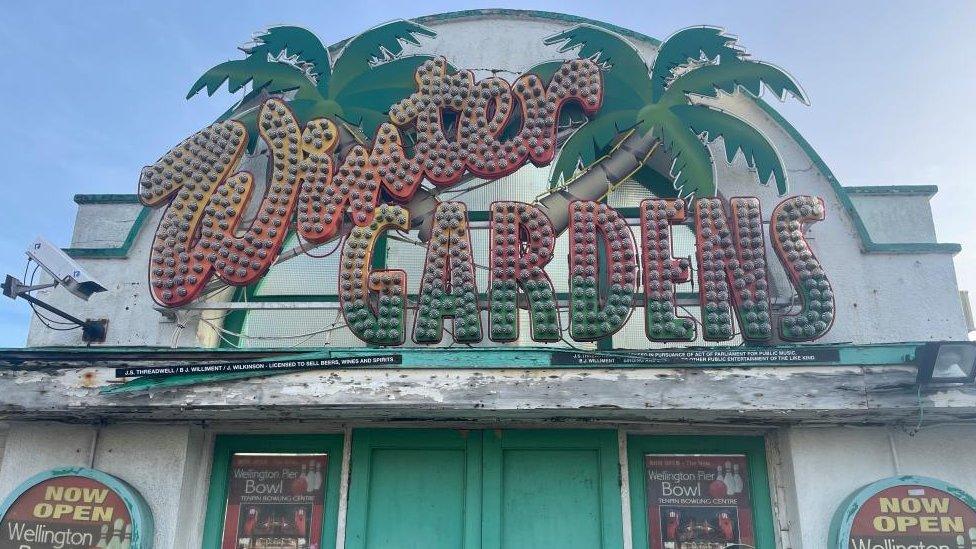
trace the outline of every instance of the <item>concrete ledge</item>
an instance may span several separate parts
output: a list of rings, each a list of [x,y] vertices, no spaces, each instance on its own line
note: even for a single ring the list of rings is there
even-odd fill
[[[83,204],[139,204],[139,197],[135,194],[76,194],[73,198],[74,202],[80,205]]]
[[[849,194],[858,195],[872,195],[889,196],[893,195],[908,196],[932,196],[938,193],[938,186],[934,185],[882,185],[880,186],[846,186],[842,188]]]

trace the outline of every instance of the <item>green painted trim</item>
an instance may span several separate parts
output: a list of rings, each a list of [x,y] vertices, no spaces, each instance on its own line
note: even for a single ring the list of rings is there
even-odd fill
[[[0,506],[0,518],[6,515],[9,509],[22,494],[40,482],[60,477],[73,476],[83,477],[99,482],[118,494],[125,504],[132,521],[131,544],[132,549],[152,549],[154,541],[154,519],[150,508],[140,493],[128,483],[116,477],[98,470],[82,467],[65,467],[46,471],[36,474],[20,484],[5,498]]]
[[[817,169],[828,181],[848,215],[854,224],[861,243],[861,248],[864,253],[874,253],[897,254],[905,253],[914,254],[932,253],[945,254],[955,254],[961,251],[961,245],[953,243],[932,243],[926,242],[904,243],[878,243],[873,240],[864,222],[852,201],[846,188],[842,186],[823,160],[813,148],[794,127],[767,102],[759,98],[754,98],[757,104],[777,125],[781,126],[806,154]]]
[[[411,21],[424,25],[468,18],[505,17],[515,17],[550,20],[562,22],[568,25],[588,24],[603,28],[624,36],[647,42],[655,46],[660,45],[661,41],[642,33],[604,22],[583,17],[561,13],[538,10],[529,10],[498,8],[490,9],[476,9],[447,12],[412,18]],[[352,37],[334,43],[328,47],[330,54],[337,55]]]
[[[76,204],[137,204],[141,202],[137,194],[77,194],[72,198]]]
[[[873,195],[932,196],[938,193],[939,189],[937,185],[881,185],[877,186],[843,186],[844,189],[847,194],[864,195]]]
[[[620,486],[619,449],[616,432],[612,430],[517,430],[483,431],[484,460],[482,541],[485,549],[502,547],[502,521],[506,514],[503,504],[503,451],[514,449],[597,449],[599,459],[601,492],[600,496],[602,527],[602,548],[617,548],[623,546],[622,512],[620,502]]]
[[[20,366],[21,362],[54,360],[63,363],[98,360],[224,360],[224,355],[236,355],[251,360],[273,356],[286,356],[288,349],[272,348],[227,349],[194,347],[180,348],[157,346],[126,346],[110,347],[61,346],[47,347],[0,348],[0,365],[0,370],[32,370]],[[912,362],[916,348],[928,343],[922,340],[902,342],[867,344],[823,344],[779,345],[773,347],[779,349],[799,349],[836,348],[840,350],[842,365],[875,365]],[[572,350],[572,349],[541,346],[517,346],[486,348],[449,348],[409,347],[367,350],[355,347],[313,348],[292,353],[288,356],[298,356],[319,353],[371,352],[381,354],[397,353],[404,354],[432,354],[445,352],[472,353],[495,353],[517,355],[527,351],[546,352]],[[726,347],[711,346],[707,347],[680,347],[683,349],[706,349],[721,350]],[[643,351],[648,349],[621,349],[613,352]],[[70,367],[59,363],[58,368]]]
[[[759,548],[773,548],[777,546],[772,510],[766,458],[765,442],[762,437],[732,436],[658,436],[628,435],[628,454],[633,542],[633,547],[648,547],[647,506],[646,485],[644,481],[644,454],[746,454],[749,471],[750,492],[757,544]]]
[[[138,214],[123,243],[119,247],[103,248],[66,248],[62,250],[70,257],[78,259],[116,259],[127,258],[130,250],[139,233],[149,217],[152,209],[144,206]],[[88,202],[91,203],[129,203],[127,202]],[[100,195],[103,196],[127,196],[125,195]],[[76,196],[76,203],[78,200],[78,196]],[[86,202],[78,202],[81,204]]]
[[[285,302],[300,302],[298,303],[311,302],[334,303],[339,301],[338,295],[328,295],[322,294],[316,295],[312,294],[306,295],[295,295],[291,294],[275,295],[252,295],[247,296],[246,301],[253,302],[272,302],[276,303]]]
[[[466,451],[465,502],[463,513],[465,549],[477,549],[481,547],[482,439],[478,431],[471,432],[451,429],[356,429],[353,434],[351,457],[351,467],[346,524],[346,548],[351,549],[364,549],[367,545],[366,539],[372,453],[375,449],[443,449],[462,450]]]
[[[241,434],[237,435],[219,435],[215,440],[202,549],[220,548],[223,531],[228,485],[228,474],[232,455],[239,452],[270,453],[328,453],[327,474],[321,549],[334,549],[337,534],[340,485],[343,454],[343,438],[342,434],[318,435],[265,435]]]
[[[976,513],[976,499],[966,492],[939,479],[921,476],[906,475],[881,479],[862,487],[846,498],[836,511],[831,522],[830,531],[828,538],[829,547],[836,549],[847,549],[850,532],[856,513],[867,500],[884,489],[902,485],[915,485],[926,486],[946,492],[956,497]]]
[[[434,14],[411,19],[420,24],[428,24],[467,18],[490,17],[506,17],[553,20],[565,23],[569,25],[586,24],[597,26],[627,37],[647,42],[655,46],[660,45],[660,41],[647,35],[609,23],[578,16],[561,13],[537,10],[529,10],[495,8],[491,9],[480,9],[464,10]]]
[[[565,348],[516,347],[502,348],[412,348],[350,348],[326,350],[316,350],[288,355],[279,352],[273,357],[265,356],[248,362],[288,360],[305,360],[398,354],[402,357],[402,364],[386,367],[369,367],[377,370],[388,369],[587,369],[587,366],[552,365],[552,352],[574,350]],[[925,343],[904,343],[906,344],[795,346],[780,346],[776,348],[837,348],[841,359],[833,363],[803,363],[805,367],[914,365],[917,350]],[[290,371],[270,371],[194,374],[181,375],[162,378],[143,377],[121,384],[102,388],[100,394],[120,394],[242,379],[282,375]],[[600,364],[600,369],[668,369],[683,368],[708,369],[763,367],[768,368],[791,367],[797,364],[787,363],[781,365],[734,363],[701,365],[694,363],[676,365],[672,364]],[[594,354],[604,353],[608,356],[626,355],[627,350],[589,351]],[[221,357],[206,357],[212,361]],[[723,348],[713,347],[717,351]]]

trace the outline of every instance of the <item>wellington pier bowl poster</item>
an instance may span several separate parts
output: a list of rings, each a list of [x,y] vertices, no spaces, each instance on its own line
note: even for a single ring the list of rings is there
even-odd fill
[[[755,539],[746,455],[679,455],[645,455],[645,472],[648,508],[649,549],[722,549],[736,547],[751,547],[755,545]]]
[[[321,543],[326,471],[329,457],[325,454],[234,454],[230,467],[222,549],[320,549]]]

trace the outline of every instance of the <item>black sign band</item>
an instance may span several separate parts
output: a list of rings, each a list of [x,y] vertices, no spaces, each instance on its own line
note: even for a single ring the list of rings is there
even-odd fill
[[[551,361],[552,366],[585,365],[590,366],[632,364],[704,365],[729,364],[767,364],[830,363],[839,361],[839,350],[835,348],[758,348],[752,349],[710,349],[639,351],[584,352],[559,351],[552,353]]]
[[[393,355],[346,357],[300,360],[260,361],[237,363],[155,366],[145,366],[116,369],[116,377],[160,377],[189,374],[246,372],[255,371],[290,370],[326,368],[379,366],[398,365],[402,363],[402,355],[398,354]]]

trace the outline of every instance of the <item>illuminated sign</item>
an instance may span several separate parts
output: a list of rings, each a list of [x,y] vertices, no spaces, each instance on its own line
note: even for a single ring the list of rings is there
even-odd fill
[[[848,498],[835,514],[830,536],[831,547],[837,549],[864,549],[904,547],[926,547],[943,548],[971,547],[976,540],[976,501],[969,494],[940,480],[922,477],[905,476],[880,480],[865,487]]]
[[[336,61],[310,32],[293,27],[273,27],[247,49],[248,58],[215,66],[190,90],[214,92],[226,80],[232,92],[251,82],[254,86],[232,115],[193,135],[143,171],[138,191],[145,206],[165,208],[150,254],[149,279],[154,301],[169,308],[193,302],[214,281],[241,287],[261,279],[278,258],[290,233],[312,246],[342,237],[337,293],[347,327],[369,344],[439,343],[448,331],[456,343],[513,342],[520,336],[519,310],[528,311],[530,338],[539,342],[602,340],[618,332],[641,305],[647,339],[660,342],[727,341],[737,335],[754,342],[815,340],[828,332],[835,316],[833,291],[822,266],[804,236],[805,227],[827,215],[821,198],[801,195],[781,198],[766,219],[758,198],[717,198],[708,143],[722,136],[730,161],[741,152],[764,185],[772,178],[785,195],[785,172],[774,149],[758,130],[724,112],[693,102],[691,97],[766,87],[803,98],[795,82],[774,66],[747,59],[731,38],[708,26],[686,29],[662,44],[655,63],[650,68],[623,38],[596,27],[581,24],[546,41],[568,50],[580,45],[579,58],[540,64],[510,82],[495,76],[476,81],[473,72],[454,68],[447,58],[402,54],[403,44],[434,32],[412,22],[398,21],[373,29],[349,42]],[[534,203],[498,200],[489,208],[489,287],[478,288],[468,209],[462,201],[439,201],[428,189],[446,188],[474,178],[492,181],[528,165],[553,165],[554,190]],[[640,169],[660,149],[674,158],[670,195],[640,203],[637,239],[625,215],[603,200],[628,177],[648,186]],[[387,232],[419,230],[427,246],[418,295],[408,295],[404,269],[372,269],[376,245]],[[779,261],[797,298],[791,310],[773,311],[766,244]],[[673,258],[672,226],[690,224],[696,237],[695,274],[689,258]],[[258,138],[267,146],[266,182],[238,166]],[[676,286],[691,281],[699,289],[700,320],[679,312]],[[545,267],[553,261],[567,261],[570,293],[559,297]],[[554,258],[555,242],[566,233],[568,257]],[[261,199],[250,199],[254,188],[265,189]],[[568,308],[568,320],[561,326],[560,308]],[[606,151],[598,159],[589,149]]]
[[[82,468],[67,468],[39,474],[22,484],[4,501],[0,521],[0,546],[37,549],[59,549],[67,547],[130,547],[134,549],[149,549],[153,543],[153,520],[148,506],[133,488],[119,479],[98,471]]]

